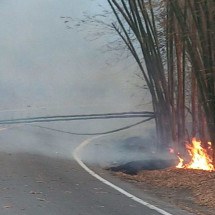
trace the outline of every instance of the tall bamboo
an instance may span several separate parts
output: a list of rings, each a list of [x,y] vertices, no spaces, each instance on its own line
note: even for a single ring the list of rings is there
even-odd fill
[[[155,19],[155,15],[152,1],[130,0],[122,0],[118,1],[114,0],[108,0],[109,3],[116,17],[119,24],[118,29],[115,24],[114,27],[129,49],[137,62],[142,72],[144,77],[152,96],[153,106],[154,110],[156,113],[156,121],[157,131],[158,135],[159,147],[167,147],[171,144],[172,140],[171,133],[171,117],[170,98],[168,92],[168,86],[159,42],[158,31]],[[132,30],[133,35],[128,34],[128,30]],[[133,36],[136,38],[134,43]],[[144,62],[140,59],[143,58]]]
[[[184,18],[184,13],[182,8],[177,0],[171,1],[171,6],[178,22],[181,30],[184,35],[186,44],[186,50],[189,55],[191,64],[193,68],[193,71],[197,81],[197,85],[199,90],[200,104],[203,107],[207,125],[208,130],[212,144],[213,152],[213,159],[215,163],[215,74],[215,57],[214,53],[215,45],[215,26],[214,22],[215,12],[215,2],[212,0],[187,0],[188,4],[187,8],[190,18],[186,20]],[[195,30],[190,31],[194,28]]]

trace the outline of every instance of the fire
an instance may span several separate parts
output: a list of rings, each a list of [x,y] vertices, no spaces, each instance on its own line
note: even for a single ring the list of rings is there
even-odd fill
[[[175,167],[179,168],[183,168],[184,159],[182,159],[182,158],[178,156],[179,162],[177,166]]]
[[[198,169],[210,171],[214,171],[215,169],[212,163],[212,159],[210,155],[207,152],[201,145],[201,141],[197,141],[194,137],[192,140],[192,144],[186,145],[186,147],[191,158],[191,160],[189,163],[185,164],[184,163],[184,159],[179,156],[178,155],[179,160],[179,164],[176,166],[177,168],[192,169]],[[209,150],[211,150],[211,142],[208,142]]]

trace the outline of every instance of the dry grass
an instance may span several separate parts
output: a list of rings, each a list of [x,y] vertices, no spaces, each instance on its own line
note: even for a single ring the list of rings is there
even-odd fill
[[[214,193],[215,185],[215,172],[201,171],[197,170],[173,169],[167,169],[165,170],[145,171],[141,171],[138,175],[132,176],[133,179],[140,182],[143,181],[157,187],[164,187],[178,189],[176,188],[183,189],[187,189],[191,190],[195,198],[196,202],[202,205],[204,205],[215,208],[215,191]]]
[[[165,191],[164,197],[168,193],[171,199],[176,199],[178,205],[183,205],[184,201],[182,196],[182,201],[181,203],[178,197],[183,192],[184,199],[189,197],[189,203],[186,205],[190,205],[191,209],[193,207],[192,203],[196,205],[200,208],[207,208],[212,212],[215,208],[215,172],[211,172],[198,170],[179,169],[173,168],[169,168],[169,169],[149,171],[142,171],[135,175],[127,175],[121,173],[117,174],[125,179],[134,181],[145,186],[148,185],[156,192],[156,191],[160,194]]]

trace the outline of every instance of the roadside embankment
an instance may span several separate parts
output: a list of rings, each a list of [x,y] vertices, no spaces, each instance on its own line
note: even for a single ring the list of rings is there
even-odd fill
[[[167,201],[180,207],[196,214],[207,215],[214,215],[215,207],[215,195],[214,191],[215,185],[215,172],[204,171],[198,170],[178,169],[174,168],[169,168],[161,170],[152,170],[154,171],[144,170],[139,172],[135,175],[131,175],[120,172],[115,173],[116,175],[125,180],[135,183],[147,192],[147,191],[157,196],[167,200]]]

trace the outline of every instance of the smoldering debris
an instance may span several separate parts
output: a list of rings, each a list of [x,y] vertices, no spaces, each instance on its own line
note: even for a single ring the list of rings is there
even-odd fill
[[[105,169],[110,170],[116,172],[121,172],[132,175],[136,175],[139,172],[143,170],[158,170],[168,168],[176,165],[177,164],[177,160],[175,159],[171,159],[167,160],[155,158],[156,159],[145,160],[141,160],[133,161],[120,165],[107,168]]]
[[[130,137],[123,140],[120,145],[123,150],[124,148],[124,153],[126,153],[128,157],[124,162],[119,163],[106,168],[106,169],[117,172],[122,172],[128,174],[134,175],[143,170],[156,170],[163,169],[175,166],[177,165],[178,161],[177,157],[173,154],[169,153],[169,151],[165,151],[157,153],[155,151],[155,144],[153,141],[154,138],[150,137],[146,137],[134,136],[135,137]],[[134,157],[130,157],[132,160],[129,161],[129,156],[129,155],[133,153],[138,156]]]

